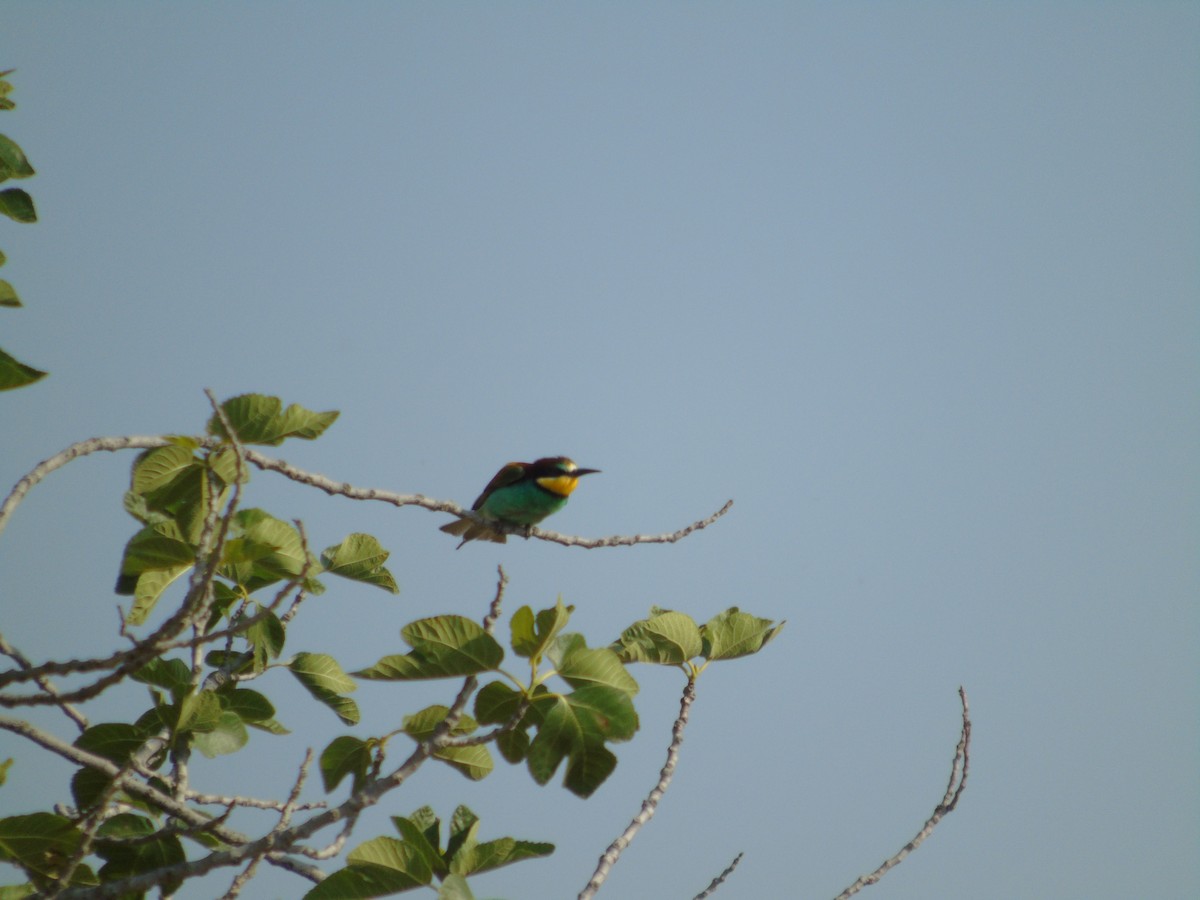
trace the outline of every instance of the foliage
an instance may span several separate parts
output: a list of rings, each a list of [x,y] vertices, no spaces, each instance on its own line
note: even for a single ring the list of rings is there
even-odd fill
[[[474,782],[485,779],[500,761],[525,767],[535,784],[546,785],[561,769],[564,788],[586,799],[613,773],[619,746],[639,730],[633,663],[681,668],[690,691],[709,664],[757,653],[782,626],[732,608],[701,625],[683,612],[658,609],[620,631],[616,641],[594,646],[569,628],[573,607],[560,599],[540,611],[524,605],[509,616],[506,640],[496,636],[506,579],[503,574],[483,619],[452,611],[405,624],[397,651],[352,672],[322,649],[286,652],[289,626],[311,595],[328,591],[335,601],[339,579],[399,592],[383,545],[370,534],[352,533],[313,553],[305,527],[240,503],[253,464],[313,485],[318,480],[248,448],[318,438],[338,417],[259,395],[244,395],[215,406],[205,436],[152,438],[133,462],[124,507],[136,523],[119,565],[116,591],[132,599],[121,630],[142,629],[132,646],[95,659],[30,663],[0,635],[0,651],[16,664],[0,674],[0,706],[58,706],[80,732],[70,743],[19,720],[0,719],[0,727],[21,735],[73,765],[69,805],[0,818],[0,859],[18,868],[23,883],[0,889],[0,896],[145,896],[153,887],[168,895],[189,879],[225,865],[236,870],[229,896],[234,896],[262,860],[315,882],[306,898],[377,897],[434,885],[442,898],[470,898],[468,878],[501,866],[547,856],[553,844],[509,837],[481,840],[479,819],[463,804],[454,809],[443,840],[438,816],[429,806],[393,820],[397,835],[376,835],[348,852],[341,867],[326,875],[311,861],[336,857],[363,811],[434,759]],[[302,766],[289,799],[215,798],[190,784],[188,761],[194,751],[213,759],[245,751],[251,730],[275,737],[288,734],[273,700],[285,671],[331,713],[329,741],[315,759],[329,805],[298,803],[309,765]],[[394,683],[395,709],[411,681],[453,680],[448,703],[429,705],[385,722],[367,720],[351,696],[361,679]],[[132,720],[90,724],[77,706],[111,690],[148,691],[149,702]],[[257,808],[276,817],[257,837],[230,828],[227,812]],[[83,677],[83,686],[57,690],[50,678]],[[399,743],[405,759],[389,768],[386,754]],[[21,768],[21,759],[0,766],[0,778]],[[369,730],[366,737],[339,731],[356,724]],[[33,683],[37,691],[21,695],[11,687]],[[15,503],[0,509],[0,529]]]
[[[12,179],[24,179],[33,176],[35,172],[19,145],[5,135],[0,134],[0,184]],[[32,197],[19,187],[0,188],[0,214],[19,223],[32,223],[38,219]],[[0,391],[29,385],[48,374],[20,362],[0,348]],[[6,280],[0,279],[0,307],[21,307],[21,302],[13,285]],[[12,110],[16,104],[9,98],[13,85],[5,79],[13,70],[0,71],[0,110]],[[6,255],[0,250],[0,267],[6,263]]]

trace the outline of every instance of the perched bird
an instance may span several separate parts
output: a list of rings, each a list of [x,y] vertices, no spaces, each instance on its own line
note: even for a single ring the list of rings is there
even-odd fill
[[[562,456],[541,458],[531,463],[509,462],[491,480],[471,507],[482,516],[510,524],[533,526],[563,507],[581,477],[600,470],[579,467],[570,459]],[[443,532],[464,536],[459,548],[468,541],[478,539],[501,543],[506,543],[506,534],[467,519],[460,519],[440,527]]]

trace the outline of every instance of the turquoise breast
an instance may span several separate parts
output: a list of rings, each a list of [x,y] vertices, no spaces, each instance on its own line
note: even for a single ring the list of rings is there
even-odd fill
[[[527,482],[500,488],[489,495],[478,511],[485,516],[523,525],[533,525],[566,506],[567,498],[553,494],[532,483]]]

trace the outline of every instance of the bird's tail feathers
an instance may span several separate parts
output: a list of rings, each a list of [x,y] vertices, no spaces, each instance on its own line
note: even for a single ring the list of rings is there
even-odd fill
[[[441,531],[457,536],[464,536],[458,547],[459,548],[469,541],[474,540],[484,540],[497,543],[506,543],[507,535],[493,530],[485,525],[466,519],[459,519],[440,527]]]

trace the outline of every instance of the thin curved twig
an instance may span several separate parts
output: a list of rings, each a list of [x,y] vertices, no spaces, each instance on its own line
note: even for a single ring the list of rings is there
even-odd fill
[[[661,769],[658,781],[642,803],[641,809],[622,833],[612,843],[601,856],[592,877],[578,896],[578,900],[590,900],[600,888],[621,854],[642,827],[652,818],[663,795],[671,782],[677,764],[685,727],[688,721],[691,706],[695,698],[695,675],[690,675],[680,700],[680,710],[672,729],[672,739],[668,748],[666,761]]]
[[[962,709],[961,735],[957,745],[946,790],[942,799],[922,828],[908,843],[869,874],[861,876],[834,899],[846,900],[864,887],[876,883],[892,868],[897,865],[929,836],[944,816],[955,809],[966,785],[969,765],[969,749],[971,732],[968,699],[964,688],[960,686],[959,693]]]
[[[718,888],[724,883],[737,867],[745,855],[744,852],[739,852],[733,860],[719,875],[715,877],[705,889],[692,900],[704,900],[713,895]]]

